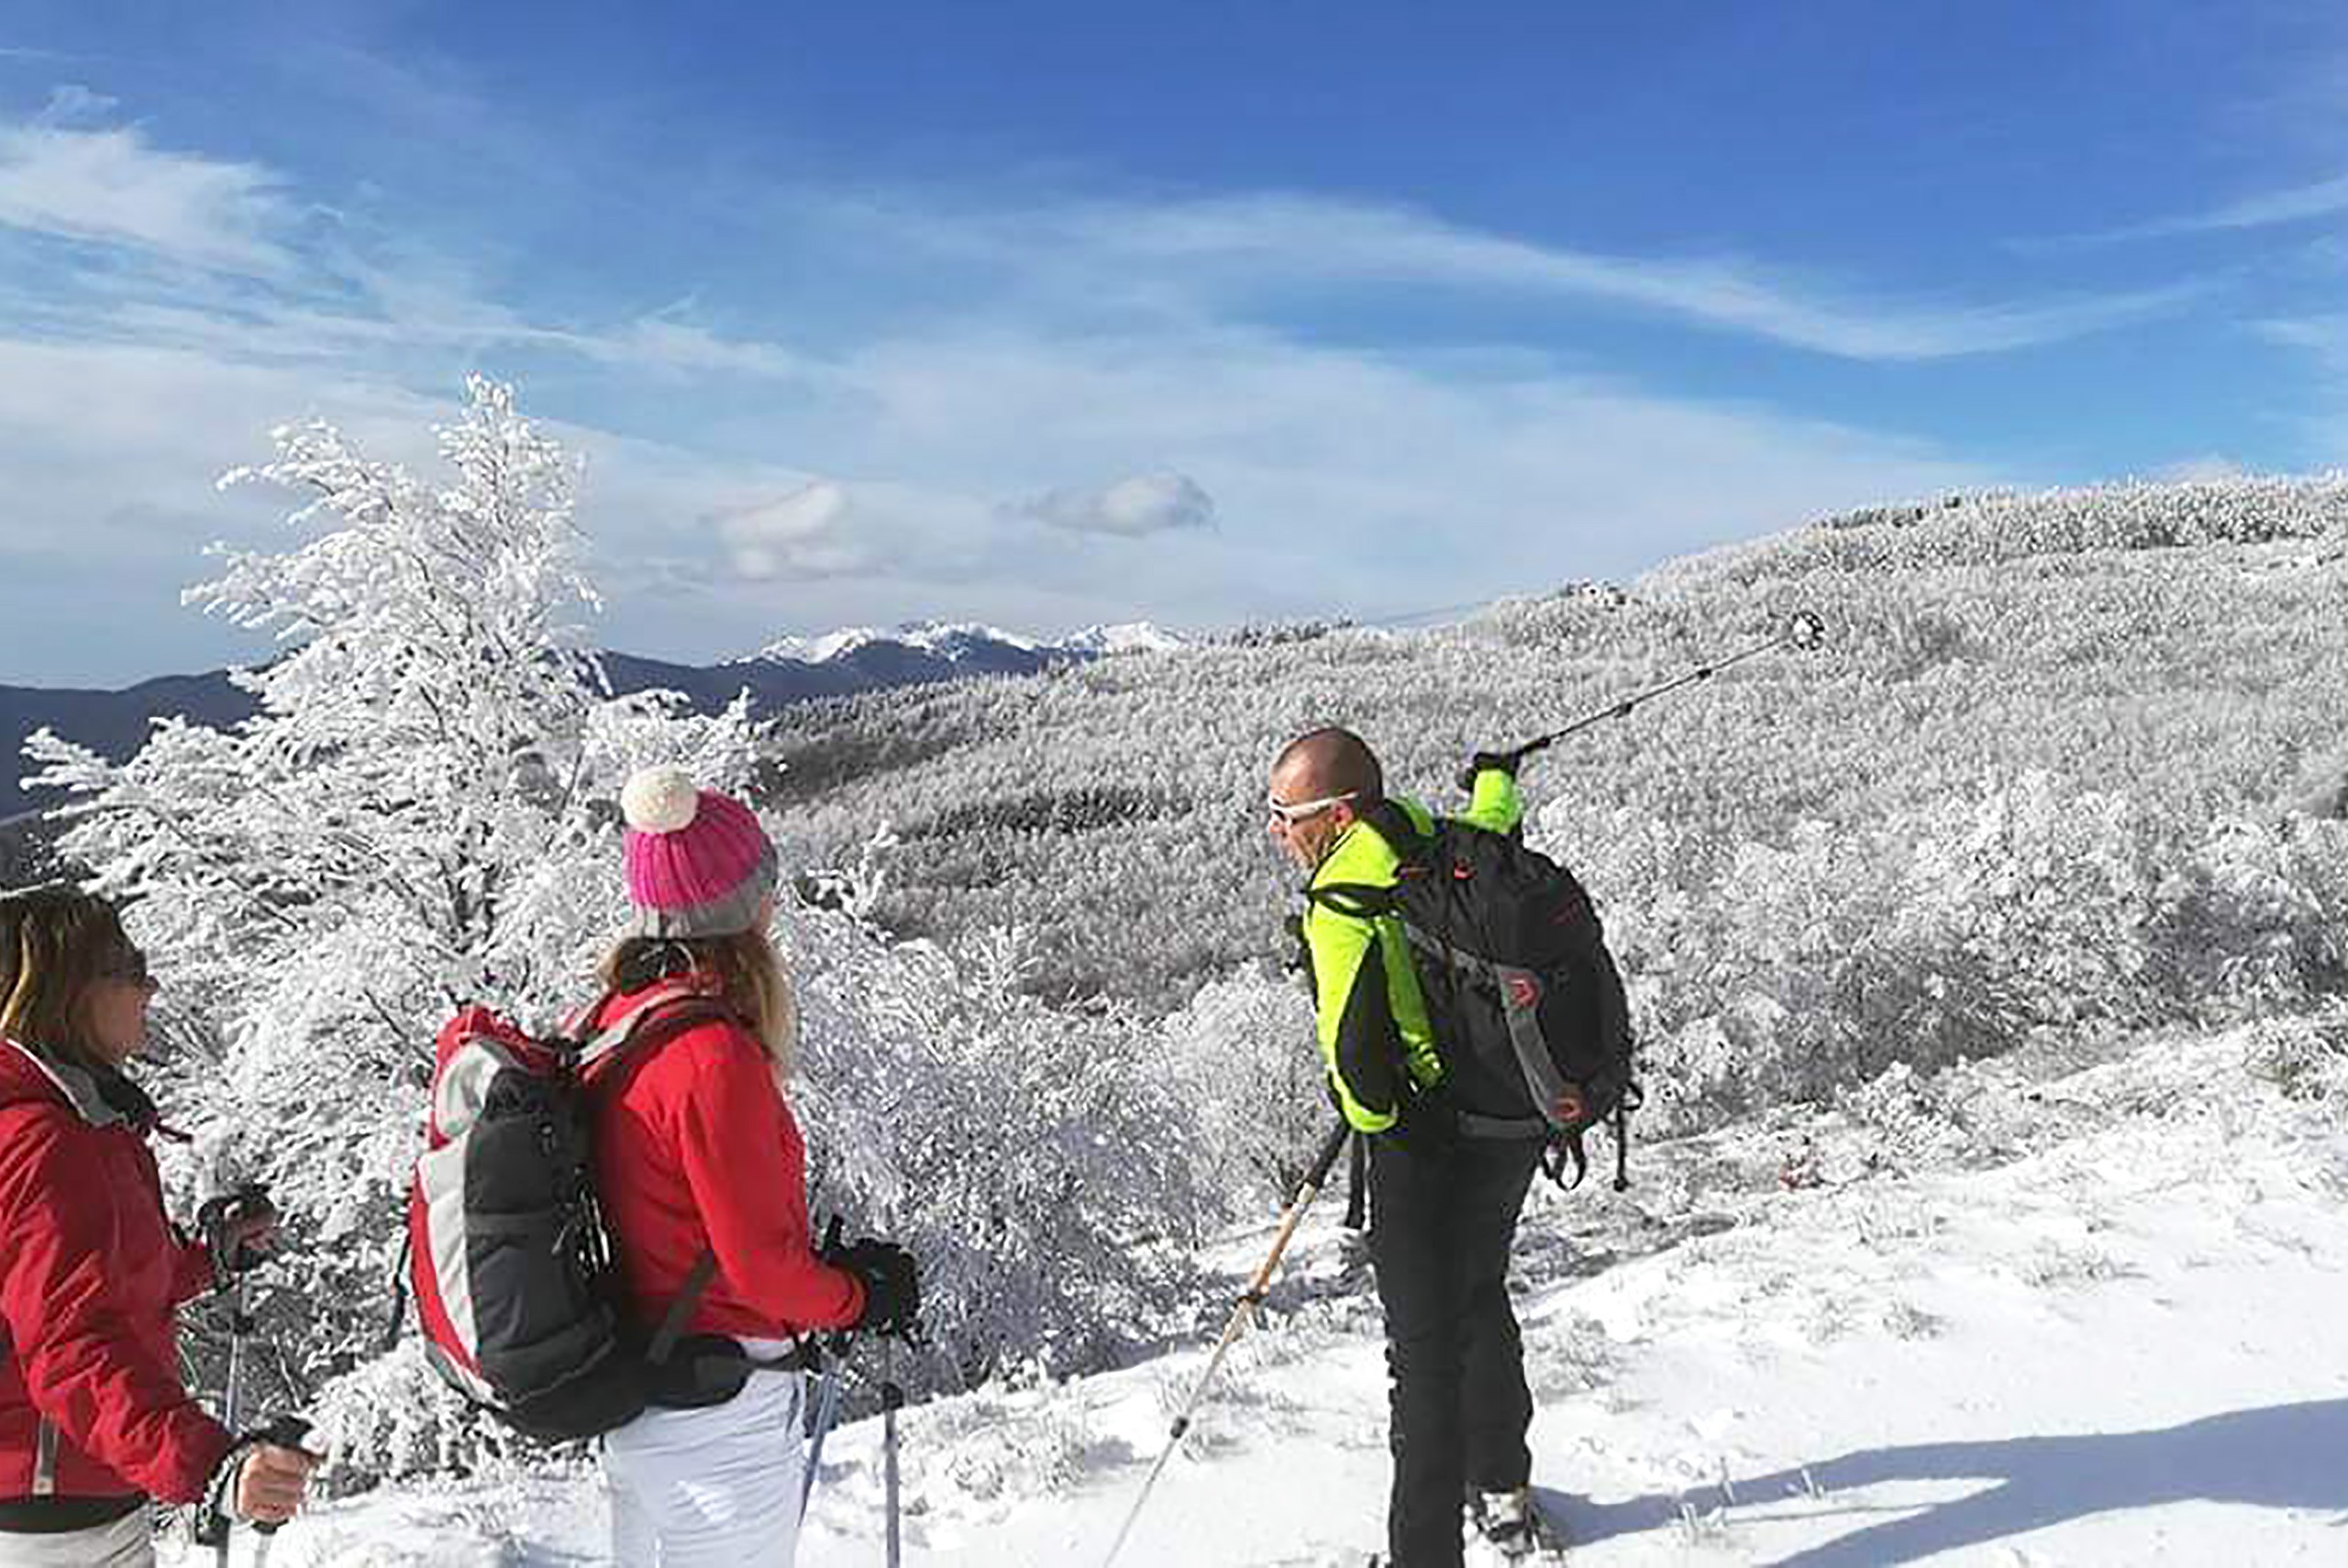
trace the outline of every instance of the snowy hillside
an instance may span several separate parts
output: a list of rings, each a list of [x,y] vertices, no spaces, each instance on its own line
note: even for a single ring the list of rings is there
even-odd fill
[[[1623,593],[1527,591],[1439,630],[1305,629],[1290,640],[1214,644],[1150,660],[1092,663],[1049,679],[875,695],[797,715],[780,734],[796,856],[821,864],[849,858],[884,820],[899,838],[878,912],[886,924],[950,941],[1013,922],[1034,933],[1036,989],[1051,996],[1104,990],[1154,1006],[1179,1003],[1202,978],[1267,954],[1265,913],[1287,893],[1285,871],[1258,844],[1263,767],[1286,738],[1320,721],[1350,723],[1379,747],[1395,788],[1444,806],[1457,766],[1474,751],[1525,740],[1768,635],[1795,609],[1822,615],[1829,644],[1815,655],[1759,659],[1545,755],[1528,777],[1539,841],[1573,861],[1609,911],[1667,902],[1701,916],[1747,847],[1782,849],[1802,823],[1892,842],[2034,771],[2076,790],[2125,796],[2171,860],[2218,817],[2257,816],[2348,777],[2348,481],[2330,479],[2108,487],[1839,518],[1663,567]]]
[[[1648,1095],[1638,1188],[1535,1202],[1518,1253],[1540,1413],[1539,1474],[1599,1562],[2323,1561],[2344,1538],[2309,1454],[2339,1452],[2348,976],[2348,481],[2254,480],[1991,498],[1841,519],[1661,569],[1626,592],[1541,591],[1433,632],[1300,624],[1182,649],[793,709],[784,723],[615,692],[582,674],[593,591],[569,523],[570,465],[493,383],[479,382],[449,447],[478,458],[445,492],[360,457],[336,431],[290,426],[263,478],[300,498],[302,543],[237,560],[196,602],[310,632],[256,679],[262,712],[237,731],[165,725],[127,763],[51,740],[36,758],[80,803],[61,849],[139,897],[128,918],[165,984],[150,1088],[194,1143],[161,1151],[175,1210],[232,1176],[271,1183],[288,1240],[254,1297],[271,1354],[248,1359],[252,1404],[316,1417],[335,1500],[283,1540],[284,1563],[596,1561],[593,1485],[474,1418],[424,1369],[414,1335],[382,1349],[432,1028],[466,998],[546,1020],[578,1003],[624,914],[614,796],[636,767],[668,761],[765,806],[799,895],[779,912],[805,1028],[794,1102],[809,1132],[811,1203],[922,1257],[928,1345],[902,1356],[914,1562],[1083,1563],[1104,1546],[1324,1109],[1304,997],[1266,961],[1293,887],[1263,835],[1265,760],[1310,723],[1351,723],[1379,746],[1395,789],[1442,803],[1469,751],[1536,734],[1818,613],[1828,646],[1772,652],[1545,755],[1528,771],[1529,841],[1568,860],[1594,891],[1630,989]],[[1328,1206],[1146,1525],[1135,1563],[1331,1563],[1376,1541],[1385,1462],[1378,1314]],[[836,1446],[808,1562],[877,1560],[870,1424]],[[191,1309],[182,1349],[208,1398],[226,1380],[219,1302]]]
[[[1632,1193],[1542,1194],[1527,1210],[1517,1281],[1535,1398],[1535,1482],[1580,1541],[1576,1568],[1661,1563],[1858,1568],[1877,1564],[2303,1563],[2338,1561],[2348,1503],[2338,1458],[2348,1446],[2348,1013],[2199,1037],[2149,1036],[2096,1053],[2028,1054],[1921,1080],[1902,1071],[1845,1095],[1834,1110],[1640,1148]],[[1309,1228],[1257,1332],[1242,1344],[1122,1560],[1136,1568],[1352,1565],[1379,1544],[1385,1471],[1382,1350],[1366,1271],[1349,1260],[1332,1197]],[[1097,1563],[1203,1355],[1202,1335],[1157,1359],[1091,1379],[993,1389],[922,1407],[903,1422],[908,1562],[932,1568]],[[274,1562],[296,1565],[562,1565],[600,1560],[602,1507],[590,1477],[543,1473],[382,1494],[326,1508],[284,1532]],[[803,1562],[880,1563],[878,1422],[864,1420],[833,1440]],[[1268,1224],[1233,1233],[1216,1249],[1230,1292],[1266,1243]]]

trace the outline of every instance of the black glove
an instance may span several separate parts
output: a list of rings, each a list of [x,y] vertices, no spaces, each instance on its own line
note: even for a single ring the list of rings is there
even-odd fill
[[[1397,1108],[1398,1117],[1390,1134],[1407,1148],[1423,1154],[1438,1154],[1449,1149],[1460,1137],[1458,1113],[1441,1084],[1405,1091]]]
[[[260,1184],[249,1182],[232,1193],[218,1195],[205,1201],[198,1210],[198,1223],[204,1241],[212,1256],[216,1275],[223,1283],[260,1263],[262,1240],[274,1230],[281,1216]]]
[[[859,1331],[905,1337],[917,1326],[920,1306],[919,1265],[912,1253],[896,1243],[867,1237],[842,1250],[829,1261],[858,1276],[867,1292],[864,1311],[855,1326]]]
[[[1477,752],[1468,766],[1458,776],[1459,789],[1472,792],[1478,774],[1488,769],[1495,769],[1513,778],[1521,759],[1516,753]]]

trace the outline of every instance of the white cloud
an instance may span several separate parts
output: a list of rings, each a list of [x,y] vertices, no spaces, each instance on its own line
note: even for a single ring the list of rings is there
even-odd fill
[[[129,247],[178,263],[237,273],[284,275],[293,259],[277,237],[289,221],[282,182],[260,166],[157,149],[138,127],[80,128],[70,124],[38,121],[0,128],[0,224],[64,239]]]
[[[1057,488],[1012,508],[1013,512],[1069,532],[1137,538],[1170,531],[1213,527],[1216,512],[1213,497],[1191,478],[1170,469],[1134,475],[1097,488]]]
[[[76,83],[66,83],[53,89],[47,105],[38,117],[38,123],[56,127],[107,118],[119,105],[118,99]]]
[[[2251,471],[2243,463],[2221,453],[2206,453],[2180,459],[2164,466],[2154,473],[2154,478],[2165,481],[2221,481],[2243,478]]]
[[[870,569],[877,563],[847,529],[854,508],[847,489],[836,483],[818,480],[782,496],[718,514],[714,520],[717,533],[727,547],[733,570],[753,582],[801,577],[851,575]]]
[[[802,359],[775,344],[723,337],[705,327],[664,317],[648,317],[637,320],[615,337],[598,338],[589,334],[573,341],[594,357],[681,372],[714,371],[757,378],[784,379],[807,372]]]
[[[2204,229],[2256,227],[2333,215],[2348,211],[2348,173],[2326,181],[2251,195],[2223,205],[2184,224],[2194,228]]]

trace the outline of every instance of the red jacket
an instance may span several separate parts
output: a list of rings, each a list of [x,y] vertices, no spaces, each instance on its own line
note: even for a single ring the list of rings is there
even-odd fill
[[[848,1327],[863,1313],[865,1290],[857,1276],[815,1259],[806,1208],[803,1142],[757,1035],[731,1019],[706,1021],[624,1048],[589,1071],[598,1191],[635,1311],[647,1327],[659,1323],[704,1246],[713,1250],[718,1266],[686,1331],[778,1339],[813,1329]],[[625,1012],[644,992],[612,999],[594,1021],[600,1028]]]
[[[181,1380],[175,1338],[175,1308],[211,1283],[211,1265],[205,1249],[183,1239],[164,1215],[159,1173],[146,1142],[152,1123],[106,1099],[90,1075],[49,1065],[12,1041],[0,1040],[0,1335],[7,1343],[0,1366],[0,1500],[37,1496],[108,1497],[140,1493],[171,1504],[196,1502],[232,1445],[230,1435],[198,1408]],[[54,1453],[49,1478],[40,1475],[43,1449]]]

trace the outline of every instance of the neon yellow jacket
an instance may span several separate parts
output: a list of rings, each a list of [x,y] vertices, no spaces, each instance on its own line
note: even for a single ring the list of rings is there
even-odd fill
[[[1314,987],[1318,1043],[1332,1088],[1347,1123],[1361,1132],[1381,1132],[1396,1125],[1407,1082],[1421,1090],[1441,1082],[1445,1071],[1399,916],[1355,914],[1309,898],[1301,928]],[[1336,842],[1311,878],[1310,888],[1394,887],[1400,860],[1394,848],[1372,823],[1357,819]],[[1490,832],[1511,833],[1522,821],[1522,803],[1513,777],[1500,768],[1484,768],[1476,775],[1470,807],[1458,820]],[[1390,801],[1422,834],[1433,831],[1434,818],[1415,801]]]

